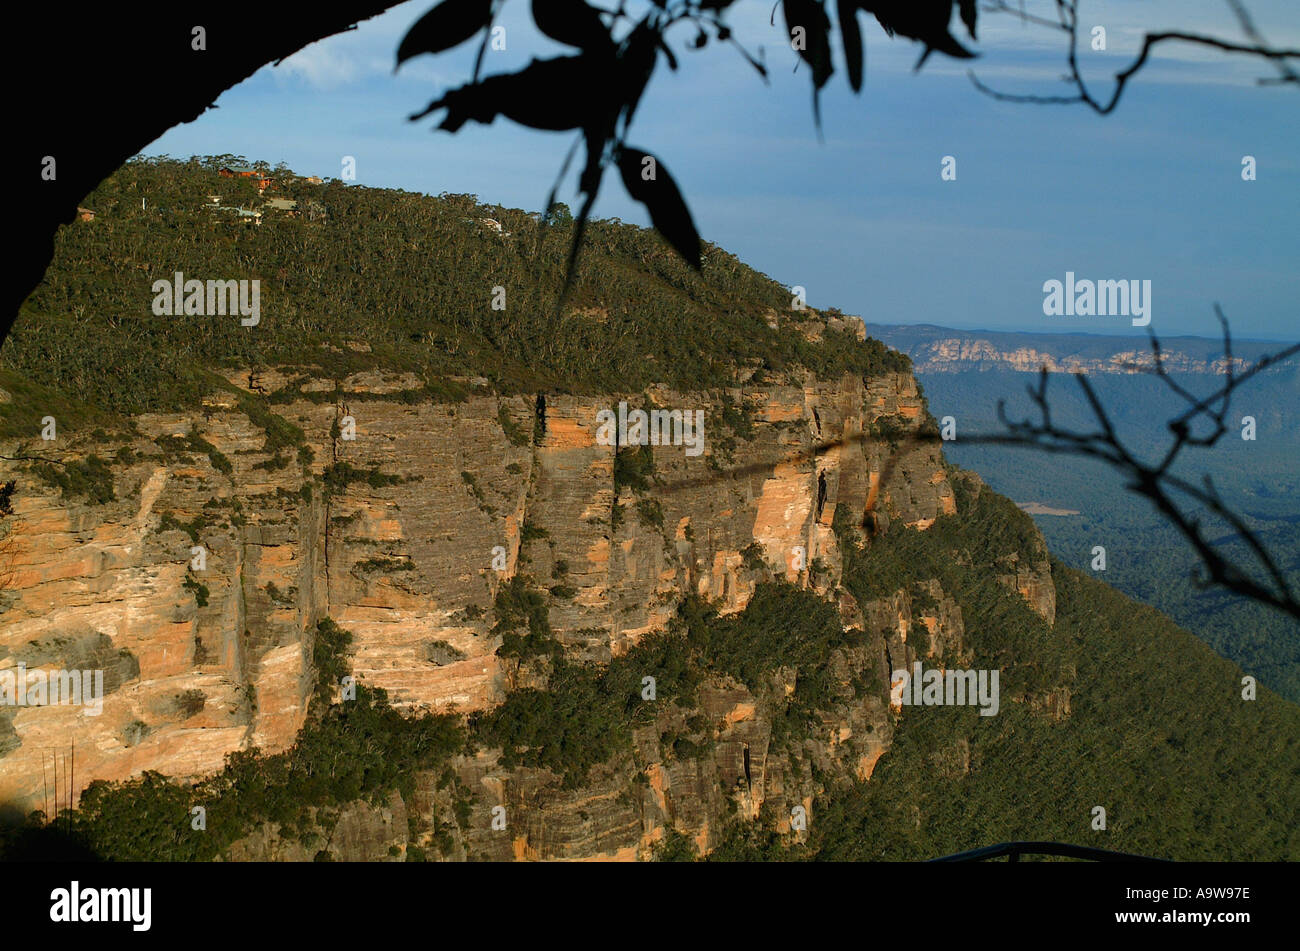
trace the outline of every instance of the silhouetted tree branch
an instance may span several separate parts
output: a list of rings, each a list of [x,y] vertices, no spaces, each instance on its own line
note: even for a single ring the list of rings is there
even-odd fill
[[[531,0],[532,19],[542,34],[580,52],[531,62],[520,71],[479,78],[496,18],[506,0],[441,0],[412,26],[397,49],[397,66],[419,54],[445,52],[482,34],[471,81],[432,100],[425,109],[409,117],[414,122],[445,109],[439,128],[455,133],[469,121],[490,124],[499,114],[533,129],[577,131],[586,153],[577,188],[583,198],[576,220],[565,290],[572,284],[586,224],[609,166],[617,166],[629,195],[646,207],[656,228],[690,265],[700,268],[700,239],[688,208],[675,182],[656,156],[629,144],[628,135],[638,106],[662,58],[671,71],[679,67],[673,41],[689,28],[691,49],[701,50],[714,40],[732,44],[765,79],[766,64],[737,44],[724,18],[736,0],[622,0],[611,10],[579,0]],[[901,36],[923,44],[917,70],[934,50],[961,60],[976,56],[949,32],[954,7],[971,40],[976,40],[979,13],[1003,13],[1066,35],[1068,80],[1077,91],[1067,96],[1011,95],[991,89],[970,72],[977,89],[1000,100],[1029,103],[1084,103],[1103,116],[1115,110],[1126,87],[1161,43],[1181,42],[1264,59],[1279,69],[1278,82],[1297,82],[1290,60],[1300,57],[1300,50],[1273,48],[1263,40],[1241,0],[1226,0],[1249,42],[1244,43],[1180,30],[1147,33],[1136,58],[1118,73],[1109,99],[1095,96],[1081,74],[1078,59],[1079,0],[1050,0],[1055,17],[1032,13],[1023,1],[987,0],[981,8],[974,0],[835,0],[835,21],[829,14],[830,0],[776,0],[770,20],[775,28],[778,8],[782,14],[786,45],[811,74],[813,119],[820,131],[820,93],[834,73],[833,40],[837,31],[850,87],[861,93],[865,53],[858,13],[871,14],[889,37]],[[555,188],[546,201],[547,217],[555,207]],[[559,176],[566,174],[572,151]]]
[[[1044,367],[1037,384],[1026,389],[1038,412],[1038,419],[1009,420],[1005,411],[1005,401],[999,401],[998,417],[1008,430],[1008,438],[975,437],[976,441],[1017,443],[1045,451],[1098,459],[1126,478],[1128,489],[1150,500],[1163,517],[1181,533],[1196,553],[1205,573],[1200,583],[1220,587],[1280,610],[1300,620],[1300,601],[1274,557],[1242,517],[1225,502],[1207,474],[1199,486],[1174,473],[1172,468],[1188,448],[1213,448],[1228,431],[1228,417],[1234,392],[1255,375],[1300,353],[1300,343],[1264,357],[1243,372],[1236,373],[1229,326],[1217,304],[1214,309],[1223,329],[1226,367],[1224,385],[1209,395],[1199,399],[1170,376],[1164,364],[1161,346],[1154,332],[1150,333],[1154,365],[1128,364],[1131,369],[1155,375],[1176,395],[1187,403],[1187,408],[1166,423],[1172,440],[1158,463],[1143,462],[1118,434],[1087,375],[1073,375],[1092,411],[1098,428],[1092,432],[1072,432],[1053,423],[1047,391],[1050,375]],[[1203,511],[1224,521],[1242,539],[1263,569],[1267,582],[1258,580],[1245,568],[1222,553],[1205,533],[1201,519]],[[1197,423],[1208,424],[1208,432],[1196,435]]]
[[[1068,37],[1067,63],[1069,72],[1064,79],[1076,88],[1076,94],[1064,96],[1018,95],[999,92],[980,81],[973,70],[968,72],[971,82],[982,92],[1001,101],[1036,104],[1084,104],[1103,116],[1116,108],[1129,82],[1148,62],[1153,49],[1161,43],[1179,42],[1197,45],[1235,54],[1247,54],[1267,60],[1279,70],[1279,77],[1259,83],[1300,82],[1300,78],[1287,60],[1300,58],[1300,50],[1275,48],[1268,45],[1255,27],[1252,19],[1240,0],[1226,0],[1250,43],[1239,43],[1212,36],[1181,31],[1165,31],[1146,34],[1139,52],[1130,64],[1116,74],[1114,87],[1109,98],[1098,98],[1089,88],[1080,70],[1078,58],[1079,9],[1082,0],[1053,0],[1058,14],[1056,21],[1028,14],[1022,6],[1014,6],[1005,0],[997,0],[984,6],[987,11],[1011,14],[1026,22],[1060,31]]]
[[[455,133],[469,121],[488,124],[500,115],[531,128],[556,131],[577,130],[586,154],[577,185],[582,198],[569,260],[566,288],[572,283],[585,226],[609,166],[617,167],[629,195],[646,207],[656,229],[695,269],[701,266],[700,237],[678,187],[658,157],[629,143],[628,136],[638,105],[661,59],[674,71],[679,65],[672,41],[689,29],[691,49],[703,49],[712,41],[730,43],[764,79],[768,73],[762,57],[749,53],[735,40],[724,16],[736,0],[650,0],[631,13],[628,0],[607,11],[581,0],[532,0],[531,15],[541,34],[580,52],[532,62],[517,72],[479,78],[479,71],[503,0],[443,0],[413,24],[396,51],[398,66],[418,54],[446,52],[482,33],[472,81],[438,97],[409,118],[415,122],[437,111],[446,111],[439,128]],[[973,40],[976,34],[976,0],[836,0],[836,16],[851,88],[862,90],[864,53],[857,13],[872,13],[889,36],[901,35],[924,44],[917,69],[934,49],[956,58],[974,57],[948,31],[954,5]],[[778,0],[771,17],[782,11],[787,42],[796,59],[811,70],[813,116],[820,127],[819,94],[834,73],[831,46],[835,31],[824,0]],[[553,189],[546,206],[547,221],[555,206]],[[563,178],[573,152],[560,172]]]

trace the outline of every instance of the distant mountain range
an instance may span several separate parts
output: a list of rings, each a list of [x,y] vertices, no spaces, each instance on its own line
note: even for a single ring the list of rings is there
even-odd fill
[[[1036,372],[1045,365],[1050,371],[1123,374],[1147,373],[1155,364],[1148,341],[1141,337],[1080,334],[968,331],[930,325],[888,325],[866,324],[867,334],[911,356],[917,374],[1003,369],[1021,372]],[[1181,336],[1161,340],[1164,364],[1171,373],[1224,373],[1229,363],[1222,339]],[[1239,369],[1286,345],[1273,342],[1244,340],[1233,342],[1233,360]]]
[[[867,334],[909,355],[933,416],[956,420],[957,440],[944,444],[947,458],[973,470],[1035,518],[1055,555],[1079,570],[1089,571],[1094,545],[1107,548],[1108,570],[1096,576],[1125,593],[1158,608],[1291,699],[1300,699],[1300,625],[1262,606],[1199,587],[1192,577],[1198,563],[1184,539],[1142,498],[1129,491],[1117,473],[1098,461],[973,442],[971,435],[1002,432],[997,406],[1004,401],[1008,419],[1034,418],[1037,412],[1024,391],[1043,365],[1055,373],[1048,390],[1054,422],[1078,432],[1097,428],[1093,410],[1068,373],[1085,372],[1117,432],[1141,458],[1158,460],[1170,441],[1167,422],[1186,407],[1185,401],[1149,371],[1155,363],[1149,344],[1138,336],[972,331],[929,325],[895,326],[866,324]],[[1294,425],[1294,409],[1300,402],[1300,357],[1260,373],[1235,392],[1226,435],[1211,449],[1188,453],[1178,466],[1179,473],[1197,484],[1207,475],[1300,585],[1300,544],[1295,529],[1300,517],[1300,433]],[[1164,362],[1176,382],[1200,398],[1219,389],[1227,363],[1222,340],[1185,336],[1160,340]],[[1287,344],[1281,342],[1233,341],[1233,359],[1239,370]],[[1219,542],[1251,565],[1243,541],[1224,525]],[[1246,416],[1255,419],[1257,439],[1244,441],[1237,430]]]

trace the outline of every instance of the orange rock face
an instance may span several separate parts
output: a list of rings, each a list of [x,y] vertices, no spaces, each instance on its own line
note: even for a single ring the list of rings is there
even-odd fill
[[[183,778],[216,772],[230,752],[255,746],[272,753],[290,745],[303,722],[316,677],[311,661],[317,623],[328,616],[353,634],[352,671],[362,682],[385,688],[398,708],[471,711],[500,702],[512,673],[496,655],[494,598],[520,572],[546,594],[552,631],[575,657],[604,661],[667,625],[684,592],[696,591],[730,613],[748,605],[758,578],[755,557],[796,583],[807,583],[814,561],[833,574],[840,560],[832,522],[838,512],[924,526],[954,507],[938,448],[869,436],[884,416],[906,433],[925,415],[909,374],[707,394],[652,393],[655,406],[705,413],[704,450],[698,457],[673,444],[650,446],[653,468],[644,485],[616,481],[614,448],[596,440],[596,413],[640,396],[471,397],[459,404],[410,403],[385,397],[411,388],[410,378],[375,371],[347,379],[337,403],[295,398],[269,407],[304,434],[301,447],[278,453],[230,394],[218,394],[195,417],[167,414],[138,418],[138,434],[98,444],[89,436],[41,448],[58,458],[110,457],[125,444],[135,455],[112,463],[114,500],[101,505],[62,496],[19,463],[0,462],[0,480],[16,479],[14,561],[0,623],[0,668],[59,669],[94,664],[108,673],[100,715],[70,705],[0,709],[0,801],[41,809],[51,750],[75,749],[77,792],[94,779],[122,780],[148,769]],[[770,793],[760,766],[768,743],[751,699],[737,698],[716,716],[726,729],[721,768],[732,785],[745,778],[741,808],[755,811]],[[648,801],[711,848],[720,803],[693,804],[701,777],[664,762],[649,777]],[[601,834],[587,844],[596,852],[625,858],[662,833],[617,814],[632,843]],[[270,392],[299,378],[296,368],[230,373],[232,383],[251,392]],[[557,846],[536,829],[521,848],[525,856],[576,854],[588,846]],[[745,410],[750,428],[743,438],[720,427],[722,399]],[[1026,572],[1016,582],[1035,603],[1046,603],[1051,582]],[[830,727],[855,758],[866,721]],[[215,453],[177,449],[165,439],[192,433],[212,444]],[[302,393],[332,393],[331,381],[306,380]],[[345,416],[355,424],[355,439],[342,435]],[[577,826],[563,835],[587,842]],[[206,564],[191,567],[198,547]]]

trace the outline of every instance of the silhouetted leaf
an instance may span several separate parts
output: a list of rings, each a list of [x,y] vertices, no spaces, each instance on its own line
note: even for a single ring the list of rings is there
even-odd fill
[[[467,40],[490,23],[492,15],[491,0],[444,0],[426,13],[408,30],[397,50],[397,67],[414,56],[426,53],[438,53],[452,48]]]
[[[678,68],[678,63],[675,55],[669,45],[660,36],[659,47],[663,52],[671,70],[675,72]],[[701,36],[705,35],[701,32]],[[700,49],[700,46],[695,47]]]
[[[829,39],[830,21],[820,0],[783,0],[782,9],[787,28],[787,36],[791,38],[796,27],[802,27],[804,31],[804,48],[797,53],[812,68],[814,89],[819,90],[825,86],[833,71]]]
[[[768,75],[766,67],[762,61],[753,56],[738,43],[734,43],[736,47],[749,64],[755,68],[766,83]],[[758,50],[762,55],[762,46]]]
[[[976,21],[977,13],[975,0],[959,0],[960,15],[963,23],[967,27],[968,33],[972,40],[976,39]]]
[[[952,14],[953,0],[859,0],[860,7],[876,16],[877,20],[891,37],[896,33],[905,37],[923,42],[926,48],[917,64],[918,70],[931,51],[937,50],[955,58],[973,58],[974,54],[964,48],[950,33],[948,27]]]
[[[592,114],[603,108],[601,99],[590,94],[601,70],[601,63],[584,55],[533,61],[517,73],[492,76],[479,83],[448,91],[442,98],[434,101],[422,112],[411,116],[413,122],[440,108],[447,108],[447,114],[439,128],[456,133],[468,120],[488,124],[499,114],[531,128],[558,131],[579,128],[590,123]]]
[[[624,128],[630,123],[655,67],[659,50],[663,48],[662,37],[658,30],[651,27],[647,18],[638,24],[623,43],[619,58],[619,81],[618,95],[623,107]]]
[[[857,17],[857,0],[837,0],[837,13],[846,62],[851,87],[856,93],[861,91],[863,79],[863,49],[861,32]]]
[[[657,158],[641,150],[631,147],[624,147],[618,150],[616,158],[625,187],[632,197],[646,206],[654,226],[688,263],[697,270],[701,269],[701,241],[688,209],[675,182]],[[643,175],[647,158],[653,162],[654,176],[648,179]]]
[[[539,30],[545,35],[558,42],[586,50],[596,50],[612,46],[612,39],[596,10],[582,0],[532,0],[532,17]]]
[[[502,115],[531,128],[560,130],[580,127],[588,122],[593,112],[600,111],[604,98],[596,87],[607,68],[603,61],[586,55],[533,61],[527,68],[516,75],[519,82],[512,88],[513,98],[501,108]]]

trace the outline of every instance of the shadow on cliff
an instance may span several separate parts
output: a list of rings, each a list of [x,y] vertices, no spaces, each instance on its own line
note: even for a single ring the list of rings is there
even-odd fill
[[[13,803],[2,803],[0,807],[0,862],[102,862],[103,858],[59,822],[47,822],[41,812],[26,814]]]

